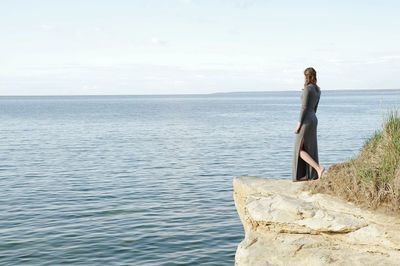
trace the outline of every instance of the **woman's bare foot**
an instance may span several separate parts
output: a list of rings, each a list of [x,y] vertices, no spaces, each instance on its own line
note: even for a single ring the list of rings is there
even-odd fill
[[[308,180],[307,176],[302,176],[304,177],[298,178],[298,181],[304,181]]]
[[[318,179],[317,177],[318,180],[322,178],[323,172],[324,174],[325,168],[322,166],[321,166],[319,171],[318,172]]]

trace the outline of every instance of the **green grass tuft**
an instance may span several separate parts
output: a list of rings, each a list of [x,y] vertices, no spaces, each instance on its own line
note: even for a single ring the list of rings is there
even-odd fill
[[[390,110],[384,121],[381,130],[376,130],[372,136],[366,140],[359,154],[351,159],[347,162],[335,164],[329,168],[323,180],[317,181],[313,181],[305,183],[304,189],[316,193],[325,193],[341,197],[346,200],[351,201],[362,206],[372,208],[383,208],[400,214],[400,114],[398,110]]]

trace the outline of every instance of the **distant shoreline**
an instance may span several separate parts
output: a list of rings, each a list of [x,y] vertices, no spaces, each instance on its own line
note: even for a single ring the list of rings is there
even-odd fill
[[[32,95],[0,95],[0,97],[90,97],[126,97],[154,97],[159,96],[168,97],[174,97],[181,96],[185,97],[194,96],[221,96],[228,95],[259,94],[263,94],[286,93],[295,93],[293,92],[299,93],[300,89],[296,90],[282,90],[260,91],[245,91],[223,92],[201,93],[175,94],[54,94]],[[400,87],[396,89],[326,89],[322,91],[329,92],[356,92],[375,91],[373,92],[380,91],[400,91]]]

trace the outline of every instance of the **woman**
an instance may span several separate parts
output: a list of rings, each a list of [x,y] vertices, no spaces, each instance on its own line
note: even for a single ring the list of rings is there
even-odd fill
[[[294,131],[296,135],[294,151],[294,155],[292,169],[292,176],[293,182],[311,180],[320,179],[325,169],[319,165],[317,139],[317,127],[318,121],[316,114],[317,109],[321,93],[321,91],[317,83],[317,77],[315,69],[311,67],[304,70],[304,77],[305,81],[303,90],[301,97],[302,101],[302,105],[298,124]]]

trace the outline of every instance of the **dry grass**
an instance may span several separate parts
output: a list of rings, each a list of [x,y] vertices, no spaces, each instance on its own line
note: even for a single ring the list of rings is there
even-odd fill
[[[340,197],[348,201],[350,201],[362,207],[385,210],[396,214],[400,214],[400,113],[396,110],[390,112],[383,125],[382,129],[374,133],[374,135],[365,142],[359,154],[355,156],[346,162],[335,164],[328,169],[322,180],[316,181],[305,182],[303,189],[316,193],[325,193]]]

